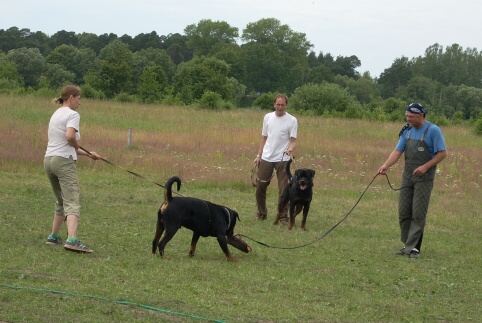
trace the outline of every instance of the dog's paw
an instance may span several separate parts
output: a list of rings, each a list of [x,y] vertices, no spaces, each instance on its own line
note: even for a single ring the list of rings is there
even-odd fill
[[[227,260],[230,262],[241,262],[241,260],[237,258],[230,256],[226,258],[228,259]]]

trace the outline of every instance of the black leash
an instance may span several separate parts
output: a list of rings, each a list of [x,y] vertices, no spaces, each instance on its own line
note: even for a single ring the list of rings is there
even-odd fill
[[[242,234],[238,234],[238,236],[243,237],[264,246],[269,248],[282,249],[295,249],[305,247],[312,244],[316,243],[324,238],[330,233],[348,217],[359,203],[366,192],[372,184],[376,178],[381,174],[377,173],[372,180],[365,189],[357,201],[347,214],[337,223],[327,231],[319,238],[308,243],[302,245],[291,247],[283,247],[271,246],[265,243],[256,240],[248,236]],[[152,181],[141,175],[117,165],[104,158],[100,157],[99,159],[113,166],[123,170],[135,176],[145,180],[154,184],[162,188],[165,188],[165,186],[156,182]],[[397,191],[403,189],[403,187],[396,189],[392,186],[387,174],[385,174],[387,181],[389,185],[392,190]],[[88,155],[92,155],[92,153],[81,146],[80,145],[80,149],[87,153]],[[181,194],[174,191],[172,192],[180,196],[185,196]]]
[[[295,249],[305,247],[315,243],[323,239],[345,220],[348,218],[348,217],[359,203],[362,198],[368,189],[379,175],[382,175],[379,173],[377,173],[372,180],[365,189],[357,201],[347,214],[337,223],[323,234],[322,236],[310,242],[305,244],[292,247],[287,247],[271,246],[265,243],[256,240],[248,236],[242,234],[238,234],[241,236],[252,241],[269,248],[282,249]],[[392,184],[390,182],[387,174],[385,174],[389,185],[392,190],[397,191],[405,187],[402,187],[397,189],[393,188]]]
[[[269,182],[274,176],[274,169],[273,172],[268,180],[262,180],[258,178],[258,170],[259,166],[256,164],[252,167],[250,179],[251,177],[252,186],[255,187],[257,186],[257,182]],[[294,165],[295,159],[295,157],[294,156],[290,156],[291,159]],[[281,159],[280,162],[284,161],[283,160],[283,158],[286,153],[284,151]]]
[[[145,177],[139,174],[124,168],[113,163],[108,160],[101,157],[99,159],[113,166],[123,170],[137,177],[152,183],[160,187],[165,189],[165,186],[163,185],[148,179]],[[87,154],[92,155],[91,152],[90,152],[81,146],[80,145],[80,149],[87,153]],[[171,192],[179,196],[185,196],[181,194],[176,192],[176,191]]]

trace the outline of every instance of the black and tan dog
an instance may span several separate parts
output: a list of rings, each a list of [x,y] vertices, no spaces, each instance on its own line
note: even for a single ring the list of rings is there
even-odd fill
[[[157,227],[155,236],[152,242],[152,253],[155,254],[158,247],[161,258],[165,256],[165,246],[173,237],[181,226],[193,231],[190,249],[189,256],[194,256],[196,245],[200,237],[216,237],[218,242],[228,261],[240,261],[231,255],[227,245],[228,243],[236,248],[245,252],[251,251],[248,245],[240,239],[234,237],[234,228],[239,217],[237,212],[224,206],[214,204],[208,201],[190,197],[172,197],[172,185],[177,182],[177,190],[179,191],[181,185],[181,181],[179,177],[175,176],[167,180],[165,184],[165,201],[161,206],[158,212]],[[165,230],[164,237],[160,238]]]
[[[315,175],[315,171],[311,169],[303,168],[296,170],[293,177],[290,171],[290,167],[292,160],[290,159],[286,167],[286,172],[289,179],[289,183],[285,188],[280,199],[278,207],[278,214],[273,224],[278,224],[281,210],[289,203],[289,218],[288,229],[291,230],[295,223],[295,217],[303,210],[303,216],[301,225],[301,229],[305,231],[306,229],[306,221],[312,199],[313,188],[313,179]]]

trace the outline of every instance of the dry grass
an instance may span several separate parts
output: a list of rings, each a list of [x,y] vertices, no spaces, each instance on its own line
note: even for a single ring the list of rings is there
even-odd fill
[[[174,174],[180,175],[186,181],[223,183],[236,182],[248,183],[253,159],[259,146],[262,118],[266,112],[242,109],[217,112],[178,107],[117,103],[102,101],[83,100],[80,108],[82,144],[86,149],[97,151],[105,158],[125,168],[150,176],[155,180],[162,180]],[[328,119],[299,116],[299,136],[295,167],[308,167],[316,170],[320,184],[343,185],[346,181],[363,185],[369,181],[394,147],[401,123],[383,123],[364,120]],[[0,169],[23,169],[38,165],[44,154],[46,142],[46,130],[49,118],[56,107],[47,100],[39,103],[39,99],[31,97],[0,96],[2,118],[0,122],[2,143]],[[469,193],[479,188],[482,176],[480,167],[482,138],[475,136],[466,126],[444,127],[449,155],[439,167],[438,185],[456,194]],[[396,182],[404,163],[400,163],[391,170],[392,180]],[[95,162],[95,170],[112,171],[111,166]],[[128,128],[133,128],[131,147],[127,147]],[[94,164],[84,159],[81,163]]]

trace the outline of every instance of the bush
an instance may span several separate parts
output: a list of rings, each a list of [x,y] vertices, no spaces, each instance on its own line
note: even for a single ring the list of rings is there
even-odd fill
[[[380,121],[385,121],[389,120],[389,116],[385,113],[385,110],[381,107],[376,107],[371,113],[368,119]]]
[[[274,100],[276,96],[277,95],[272,92],[268,92],[262,94],[256,98],[253,102],[253,106],[257,107],[263,110],[273,110],[274,108]]]
[[[236,108],[235,104],[229,101],[222,101],[221,104],[221,108],[227,110],[234,109]]]
[[[462,124],[463,122],[463,118],[464,116],[462,111],[459,111],[455,112],[452,118],[452,124],[455,125]]]
[[[291,98],[290,105],[293,110],[311,110],[315,111],[316,115],[323,115],[328,110],[335,116],[343,116],[346,111],[352,111],[347,114],[352,114],[360,109],[360,104],[348,91],[335,84],[325,83],[320,84],[308,84],[296,89]]]
[[[82,97],[93,99],[104,99],[106,98],[105,94],[101,91],[100,90],[96,90],[92,85],[88,84],[85,84],[81,86],[82,93]]]
[[[476,135],[481,136],[482,134],[482,118],[479,118],[476,122],[474,127],[474,131]]]
[[[217,93],[210,91],[206,91],[199,100],[198,103],[199,107],[209,109],[218,110],[216,109],[221,109],[223,102],[221,95]]]
[[[362,110],[360,105],[352,104],[354,105],[351,105],[345,110],[344,115],[345,118],[355,119],[359,119],[362,118],[363,114]]]
[[[51,98],[55,97],[59,95],[60,91],[55,90],[47,88],[41,87],[36,91],[35,95],[43,97],[47,97]]]
[[[179,94],[175,96],[171,93],[169,93],[163,98],[161,104],[165,105],[174,106],[185,106],[185,104],[181,99],[179,95]]]
[[[118,94],[113,98],[114,101],[121,102],[135,102],[137,101],[136,97],[125,92],[122,92]]]
[[[17,90],[22,87],[21,86],[19,83],[19,82],[12,80],[4,78],[0,78],[0,93],[11,93],[13,90]]]
[[[429,121],[439,126],[447,126],[451,123],[450,122],[447,117],[438,115],[433,115],[428,119],[430,119]]]

